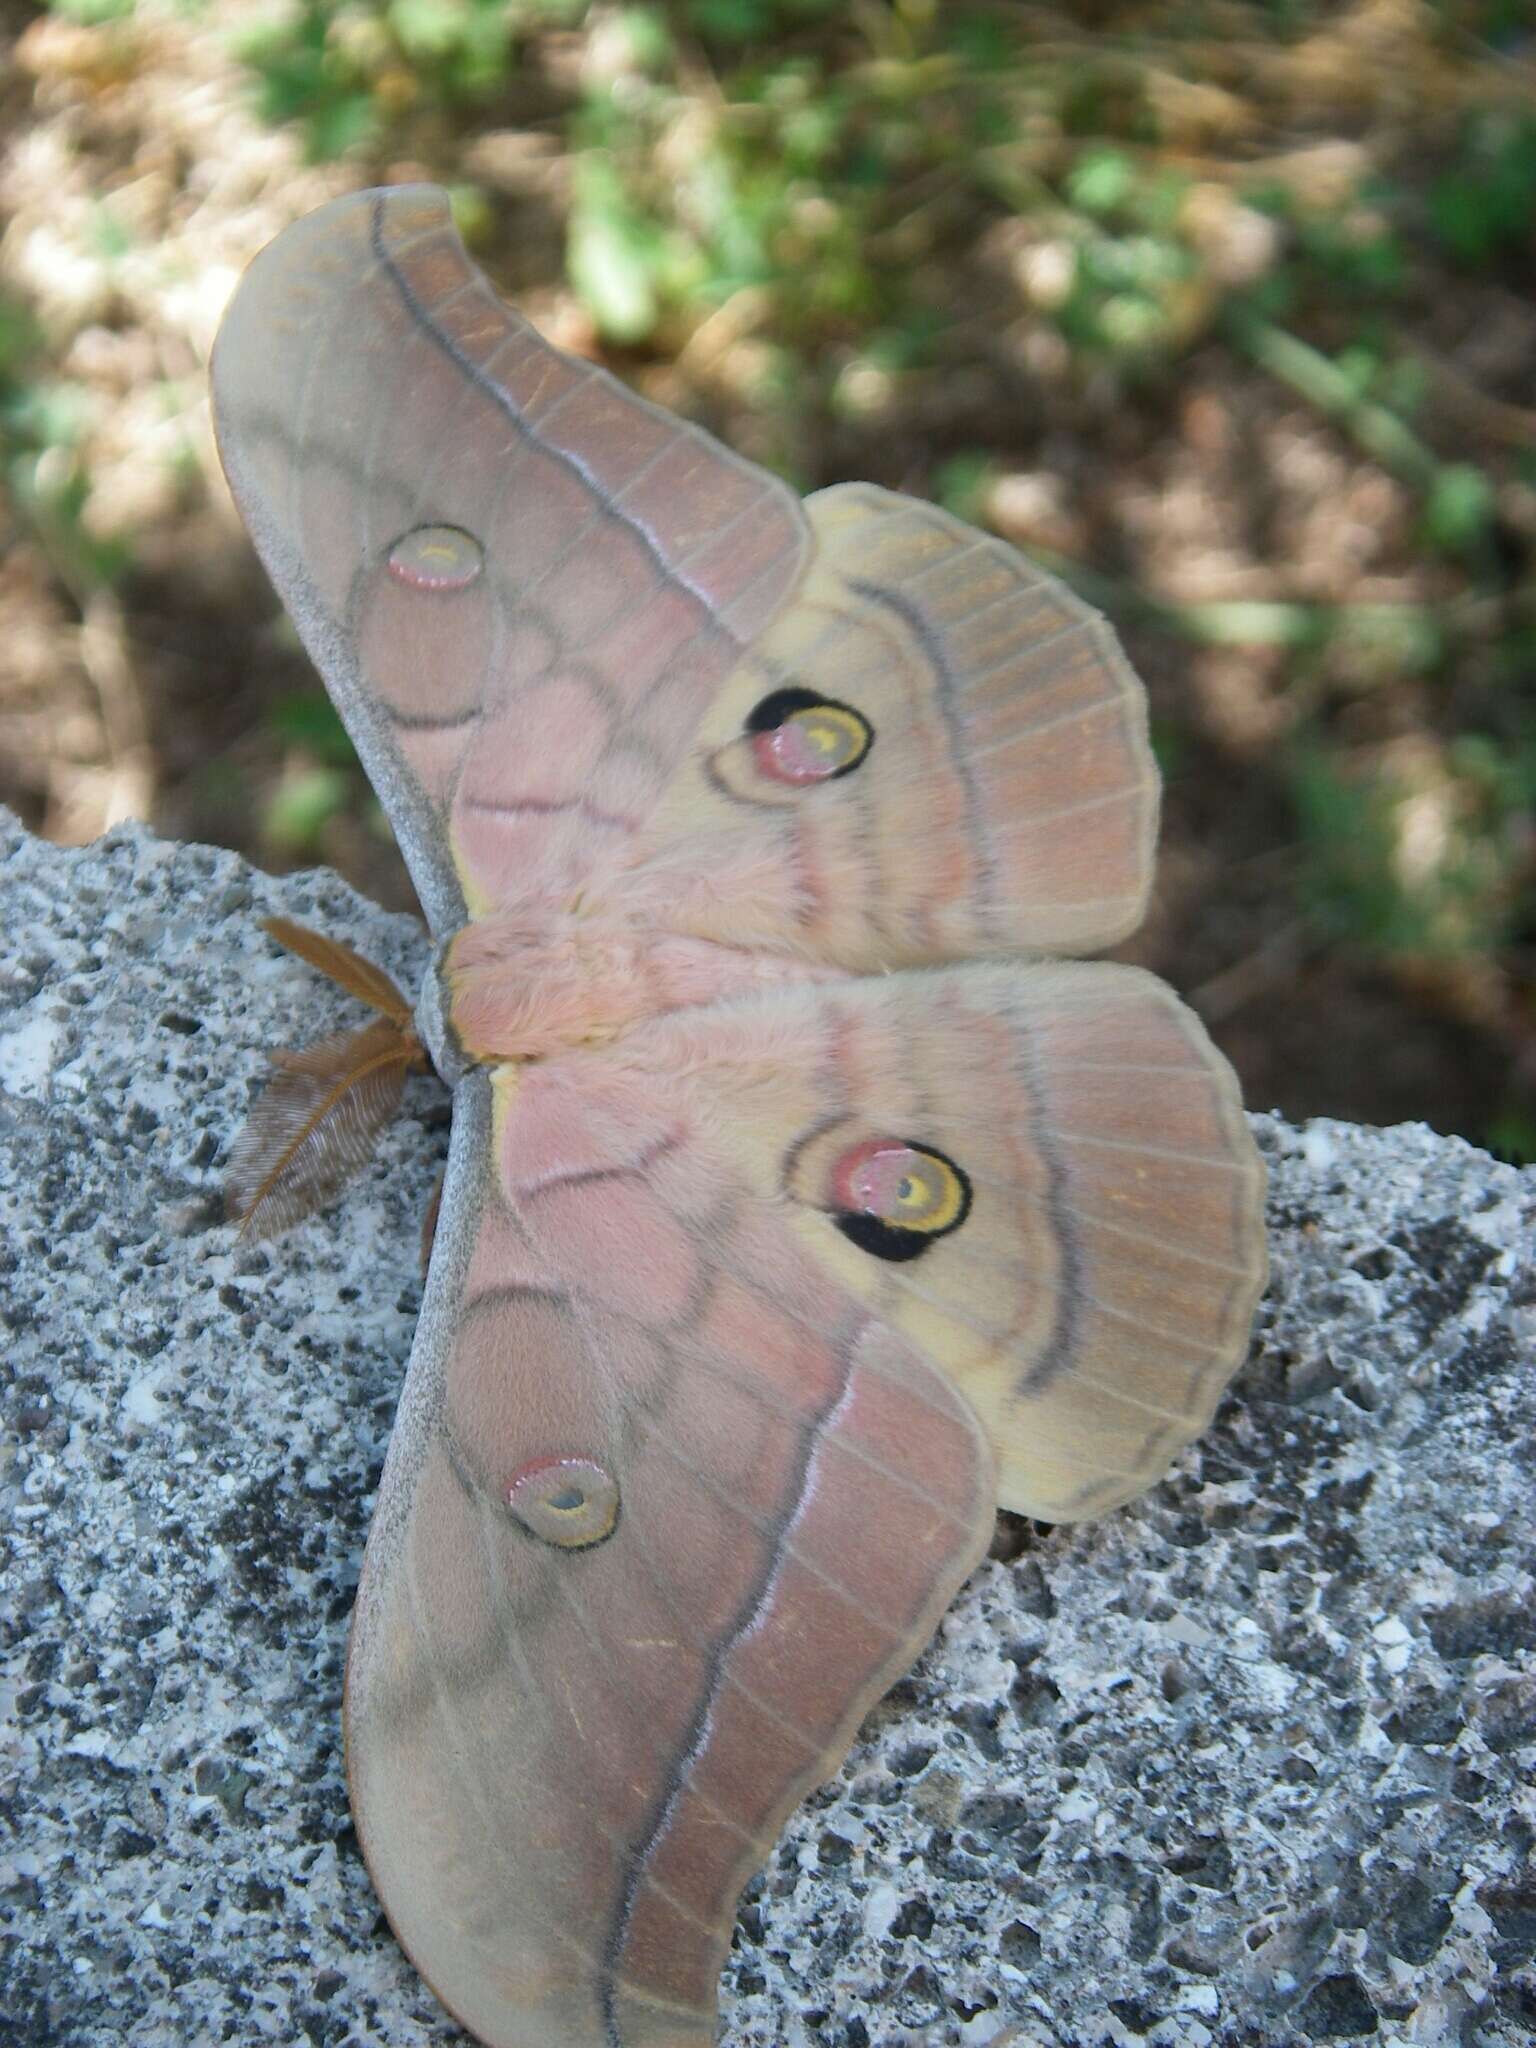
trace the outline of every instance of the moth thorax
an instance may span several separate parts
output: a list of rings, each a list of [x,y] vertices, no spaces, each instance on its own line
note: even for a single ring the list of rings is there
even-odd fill
[[[607,1043],[648,1009],[641,941],[606,920],[569,911],[521,911],[494,915],[466,926],[449,944],[444,972],[450,1018],[459,1043],[469,1057],[485,1060],[541,1057],[578,1047]]]

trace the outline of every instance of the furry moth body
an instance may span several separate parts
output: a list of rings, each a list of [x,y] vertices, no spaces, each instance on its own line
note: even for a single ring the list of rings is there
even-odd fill
[[[468,264],[440,192],[404,187],[342,199],[290,228],[252,266],[222,326],[212,372],[220,449],[240,510],[387,807],[442,952],[422,1031],[457,1080],[452,1147],[424,1303],[358,1591],[345,1699],[349,1781],[364,1854],[396,1933],[448,2008],[492,2048],[696,2048],[714,2038],[717,1979],[739,1892],[796,1800],[836,1767],[868,1705],[912,1662],[985,1546],[997,1502],[1055,1520],[1101,1512],[1152,1483],[1207,1420],[1243,1349],[1264,1270],[1260,1169],[1229,1070],[1173,993],[1141,971],[1056,957],[1108,946],[1139,921],[1150,882],[1158,796],[1141,690],[1104,622],[1014,552],[925,504],[855,485],[798,501],[774,479],[537,338]],[[401,1067],[416,1046],[385,991],[361,989],[386,1015],[358,1059]]]

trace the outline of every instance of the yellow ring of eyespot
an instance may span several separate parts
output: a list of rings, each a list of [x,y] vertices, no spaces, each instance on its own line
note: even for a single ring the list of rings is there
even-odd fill
[[[944,1159],[914,1147],[913,1157],[922,1163],[924,1171],[909,1171],[897,1185],[895,1205],[885,1213],[884,1220],[895,1226],[931,1234],[951,1228],[960,1217],[965,1201],[965,1188],[957,1173]]]
[[[615,1526],[620,1505],[617,1481],[599,1462],[585,1457],[556,1457],[535,1460],[515,1475],[508,1490],[507,1505],[531,1533],[563,1550],[585,1548],[605,1540]]]
[[[824,758],[833,770],[845,769],[860,762],[871,744],[871,733],[865,721],[852,711],[834,704],[822,703],[795,710],[785,722],[803,730],[818,754]]]
[[[464,589],[478,578],[484,565],[484,550],[476,537],[460,528],[437,522],[416,527],[398,537],[386,554],[386,567],[391,577],[413,589],[429,593],[453,593]]]

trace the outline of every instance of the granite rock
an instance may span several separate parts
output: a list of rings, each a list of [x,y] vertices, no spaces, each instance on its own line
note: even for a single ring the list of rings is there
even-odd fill
[[[1416,1125],[1384,1132],[1253,1118],[1272,1176],[1273,1277],[1251,1355],[1206,1439],[1142,1502],[1079,1530],[1007,1522],[919,1668],[876,1708],[839,1777],[801,1809],[744,1902],[722,2001],[732,2048],[1120,2048],[1295,2048],[1356,2042],[1507,2048],[1536,2039],[1536,1368],[1536,1180]],[[325,873],[270,880],[229,855],[124,830],[79,853],[42,846],[8,823],[0,831],[0,1315],[5,1329],[0,1554],[4,1754],[0,1764],[0,2030],[11,2048],[282,2042],[401,2048],[463,2040],[393,1945],[359,1859],[341,1772],[339,1714],[347,1611],[417,1304],[419,1219],[446,1145],[446,1099],[423,1079],[350,1198],[272,1245],[242,1247],[220,1216],[219,1171],[273,1046],[303,1042],[346,1016],[345,999],[270,945],[255,920],[278,910],[349,939],[412,985],[426,951],[418,928],[366,905]]]

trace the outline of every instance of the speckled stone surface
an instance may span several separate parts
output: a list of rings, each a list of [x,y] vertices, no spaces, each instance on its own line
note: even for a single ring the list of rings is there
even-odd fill
[[[1294,2048],[1361,2041],[1507,2048],[1536,2039],[1536,1366],[1536,1181],[1422,1129],[1292,1128],[1257,1118],[1271,1167],[1274,1275],[1253,1354],[1206,1441],[1145,1501],[1080,1531],[1009,1527],[917,1671],[875,1711],[843,1773],[799,1814],[746,1902],[723,1995],[733,2048],[1006,2048]],[[254,919],[276,909],[341,934],[413,982],[424,943],[323,874],[269,881],[230,856],[124,832],[78,854],[41,846],[7,824],[0,831],[0,1306],[5,1332],[0,1567],[4,1726],[0,1808],[0,2038],[11,2048],[307,2043],[402,2048],[461,2040],[389,1939],[355,1848],[337,1748],[346,1617],[417,1301],[418,1221],[446,1141],[444,1098],[424,1081],[351,1198],[273,1245],[241,1250],[219,1216],[219,1169],[271,1046],[304,1041],[344,1016],[344,1000],[270,947]]]

